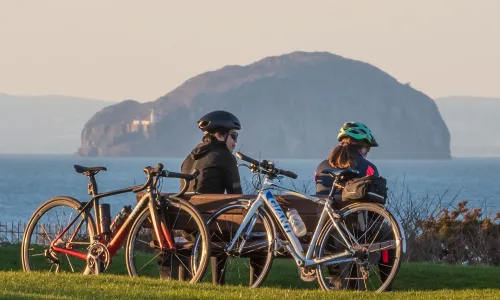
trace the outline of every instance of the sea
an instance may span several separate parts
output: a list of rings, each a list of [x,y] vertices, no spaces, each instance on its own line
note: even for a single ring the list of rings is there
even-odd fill
[[[146,177],[142,170],[146,166],[154,166],[161,161],[169,171],[179,172],[182,158],[142,158],[76,157],[69,155],[0,155],[0,224],[5,222],[26,223],[37,208],[45,201],[56,196],[70,196],[82,201],[87,201],[91,198],[87,193],[88,179],[83,175],[76,173],[73,166],[77,164],[85,166],[103,166],[108,169],[96,175],[100,193],[144,183]],[[452,206],[463,200],[468,200],[468,207],[480,207],[487,213],[500,211],[500,202],[498,198],[500,194],[500,158],[454,158],[450,160],[372,160],[378,167],[380,174],[387,179],[390,191],[395,195],[402,195],[390,201],[417,201],[432,198],[452,203]],[[294,180],[286,179],[283,184],[289,187],[295,187],[298,191],[314,194],[313,176],[320,159],[274,159],[275,164],[282,169],[290,170],[298,174],[298,178]],[[110,203],[113,216],[125,205],[134,205],[136,201],[133,192],[122,195],[114,196],[103,199],[102,203]],[[176,179],[163,179],[162,192],[177,192],[181,183]],[[241,168],[240,172],[243,182],[250,184],[252,175],[247,168]]]

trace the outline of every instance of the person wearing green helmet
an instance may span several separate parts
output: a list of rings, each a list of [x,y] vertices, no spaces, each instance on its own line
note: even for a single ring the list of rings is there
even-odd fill
[[[372,175],[379,176],[377,167],[372,163],[366,159],[371,147],[379,147],[371,130],[365,125],[359,122],[346,122],[340,129],[337,138],[340,144],[333,149],[328,159],[323,160],[318,166],[315,173],[316,193],[323,195],[328,195],[331,189],[333,182],[332,178],[326,174],[321,174],[322,170],[330,168],[342,169],[347,168],[351,168],[360,172],[360,177]]]
[[[319,164],[314,175],[316,186],[316,194],[321,195],[328,196],[331,190],[333,184],[333,180],[330,175],[320,173],[322,170],[331,168],[340,169],[351,168],[356,170],[360,173],[358,177],[371,176],[379,176],[378,168],[366,158],[371,148],[379,146],[371,130],[365,125],[359,122],[348,122],[343,124],[338,133],[337,138],[339,144],[331,151],[330,156]],[[353,274],[345,274],[352,272],[356,268],[352,268],[349,263],[338,266],[329,268],[333,285],[340,289],[354,289],[359,288],[355,280],[344,279],[356,276]],[[380,277],[384,278],[390,269],[393,256],[392,250],[384,250],[384,261],[379,262]],[[339,193],[335,198],[335,205],[338,209],[342,207],[342,201]],[[332,241],[331,245],[335,245],[335,248],[343,246],[336,241]],[[392,291],[392,283],[386,290],[387,291]],[[381,230],[385,232],[391,229],[383,227]]]

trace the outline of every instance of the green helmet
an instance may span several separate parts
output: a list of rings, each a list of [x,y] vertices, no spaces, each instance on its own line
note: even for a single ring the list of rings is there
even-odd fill
[[[365,125],[359,122],[348,122],[344,123],[339,132],[337,138],[339,142],[346,137],[350,137],[356,140],[367,142],[370,147],[377,147],[378,145],[370,129]]]

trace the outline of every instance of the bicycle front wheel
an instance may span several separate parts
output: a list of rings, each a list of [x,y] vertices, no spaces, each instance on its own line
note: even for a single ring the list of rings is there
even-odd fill
[[[254,215],[254,222],[250,221],[234,245],[233,250],[229,253],[226,249],[237,231],[243,218],[247,216],[248,212],[248,201],[241,201],[233,203],[227,204],[212,214],[207,223],[210,234],[212,257],[211,273],[208,272],[203,281],[212,281],[214,284],[248,286],[254,288],[260,286],[269,272],[273,261],[273,244],[274,238],[273,221],[270,215],[265,209],[261,208]]]
[[[395,218],[380,205],[369,203],[358,203],[343,208],[339,213],[341,217],[338,223],[346,228],[341,231],[347,236],[348,244],[341,238],[332,221],[326,223],[318,243],[316,257],[321,258],[348,250],[351,244],[357,253],[355,260],[351,262],[333,263],[324,263],[317,266],[318,282],[323,290],[342,289],[365,290],[380,292],[392,289],[392,283],[398,271],[401,261],[403,239]]]
[[[21,253],[22,263],[24,271],[55,272],[69,272],[82,273],[86,271],[87,264],[85,260],[54,251],[53,246],[74,250],[86,253],[89,246],[93,243],[95,231],[95,224],[91,215],[86,212],[79,216],[76,222],[70,227],[66,233],[57,240],[55,240],[63,230],[65,230],[73,219],[78,216],[81,203],[75,199],[68,197],[57,197],[48,200],[37,209],[29,221],[23,237]]]
[[[194,206],[182,199],[168,199],[158,212],[161,221],[170,234],[174,243],[174,249],[168,250],[161,250],[152,224],[149,208],[144,209],[134,223],[128,237],[126,247],[126,259],[127,269],[130,276],[148,277],[181,280],[192,283],[198,282],[205,273],[208,263],[210,248],[207,228],[201,216]],[[195,240],[200,241],[195,246]]]

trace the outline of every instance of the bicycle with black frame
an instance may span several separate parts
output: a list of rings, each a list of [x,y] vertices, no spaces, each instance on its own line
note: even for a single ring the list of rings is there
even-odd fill
[[[165,267],[172,272],[166,277],[178,277],[192,283],[198,282],[207,269],[210,250],[207,228],[202,217],[195,207],[188,202],[180,198],[186,191],[191,180],[197,181],[197,169],[191,175],[167,171],[160,162],[155,168],[148,166],[143,169],[147,176],[146,182],[142,185],[107,192],[99,193],[95,175],[100,171],[106,171],[106,167],[86,167],[75,165],[75,171],[89,177],[88,192],[92,197],[89,202],[81,202],[69,196],[60,196],[49,199],[40,206],[29,220],[22,243],[22,266],[25,271],[77,272],[96,275],[106,270],[126,239],[125,247],[125,259],[129,276],[165,277]],[[100,200],[106,197],[131,192],[136,192],[146,191],[133,209],[126,205],[112,223],[111,221],[109,204],[100,204]],[[161,178],[176,178],[184,180],[184,186],[178,194],[168,197],[160,196]],[[199,242],[194,244],[195,238]]]

